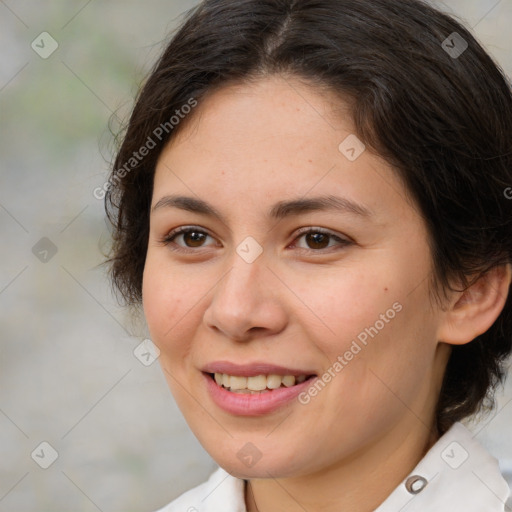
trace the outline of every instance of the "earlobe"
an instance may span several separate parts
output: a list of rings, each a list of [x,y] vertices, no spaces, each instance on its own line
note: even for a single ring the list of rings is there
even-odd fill
[[[465,291],[454,293],[450,306],[443,312],[438,331],[438,340],[453,345],[460,345],[468,343],[485,332],[493,325],[505,306],[512,278],[512,268],[511,263],[493,268],[483,275]]]

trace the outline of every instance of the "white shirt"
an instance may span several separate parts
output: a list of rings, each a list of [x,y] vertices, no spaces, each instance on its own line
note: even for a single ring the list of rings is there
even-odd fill
[[[497,459],[490,455],[474,438],[472,433],[460,423],[456,423],[435,444],[407,477],[374,512],[504,512],[506,501],[511,493],[507,483],[501,474]],[[156,512],[246,512],[245,499],[245,481],[231,475],[219,467],[207,481],[183,494],[175,500]]]

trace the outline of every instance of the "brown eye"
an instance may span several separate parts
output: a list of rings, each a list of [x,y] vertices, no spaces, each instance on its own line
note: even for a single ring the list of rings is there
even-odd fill
[[[195,231],[188,231],[183,233],[182,232],[183,240],[188,247],[200,247],[204,241],[207,235],[201,232]]]
[[[314,249],[323,249],[327,247],[329,243],[329,235],[319,232],[314,233],[309,233],[305,235],[305,239],[307,244],[309,248]]]
[[[352,244],[351,240],[342,238],[332,233],[316,228],[309,228],[303,231],[295,238],[294,245],[299,240],[304,239],[306,246],[297,245],[296,247],[301,250],[316,252],[321,252],[325,249],[343,248]],[[179,228],[165,236],[161,241],[164,245],[169,245],[173,250],[193,252],[193,249],[209,246],[204,243],[208,237],[213,239],[213,237],[206,232],[198,228],[190,227]]]
[[[298,249],[307,251],[320,252],[325,249],[334,249],[337,245],[339,249],[350,245],[353,243],[350,239],[345,239],[338,236],[333,233],[317,228],[308,228],[301,231],[296,238],[294,243]],[[303,239],[305,243],[301,244],[296,241]]]
[[[186,228],[180,228],[166,235],[161,241],[165,245],[174,245],[176,250],[184,250],[198,248],[205,246],[204,243],[207,237],[213,238],[209,234],[197,228],[191,227]],[[182,239],[182,241],[177,244],[176,240]]]

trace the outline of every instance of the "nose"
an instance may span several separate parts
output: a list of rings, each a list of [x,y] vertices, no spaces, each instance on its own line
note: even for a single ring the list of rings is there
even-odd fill
[[[238,341],[248,341],[252,339],[277,334],[285,328],[287,321],[287,316],[282,295],[282,285],[279,280],[269,268],[263,255],[251,263],[247,263],[235,253],[232,266],[225,274],[214,288],[211,301],[204,314],[204,322],[208,328],[216,331],[231,339]]]

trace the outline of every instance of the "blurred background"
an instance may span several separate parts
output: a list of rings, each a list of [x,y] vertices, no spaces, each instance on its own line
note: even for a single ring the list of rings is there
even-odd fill
[[[0,355],[0,512],[67,512],[71,510],[113,512],[152,512],[207,478],[216,466],[188,429],[172,398],[157,361],[149,366],[137,347],[148,334],[135,327],[113,298],[103,268],[99,267],[109,237],[102,201],[95,198],[92,190],[104,184],[114,143],[108,127],[113,114],[123,120],[129,114],[136,89],[186,11],[198,3],[185,0],[66,1],[0,0]],[[463,19],[508,74],[512,77],[512,0],[458,0],[434,3]],[[505,389],[499,391],[497,412],[478,425],[469,426],[512,476],[512,382],[510,378]]]

